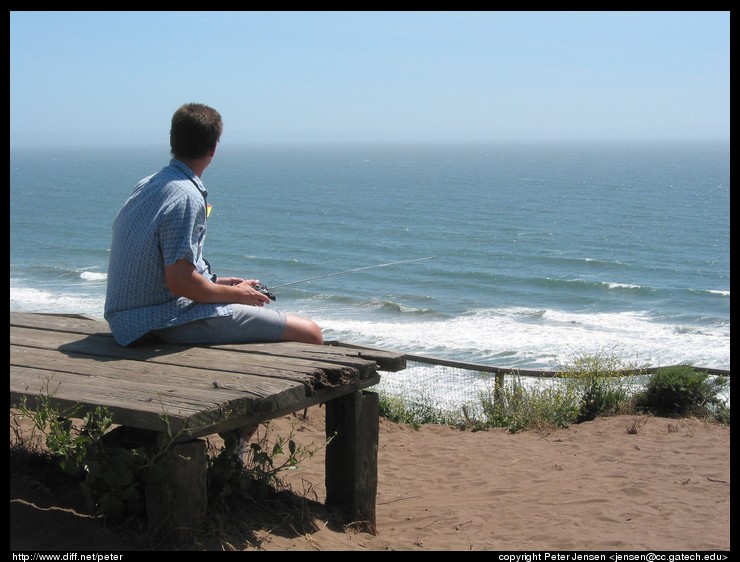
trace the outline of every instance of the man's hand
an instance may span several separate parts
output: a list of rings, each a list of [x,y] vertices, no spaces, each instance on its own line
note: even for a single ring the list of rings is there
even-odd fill
[[[258,291],[253,287],[260,281],[252,279],[247,280],[236,277],[218,277],[215,283],[210,282],[197,272],[194,265],[186,260],[181,259],[171,265],[165,267],[167,287],[174,296],[187,298],[195,302],[229,304],[244,304],[256,306],[262,306],[270,301],[269,297]]]
[[[269,303],[271,299],[266,295],[256,289],[255,286],[259,284],[259,280],[244,280],[231,286],[240,291],[240,294],[244,300],[235,301],[244,304],[251,304],[257,306],[262,306],[266,303]]]

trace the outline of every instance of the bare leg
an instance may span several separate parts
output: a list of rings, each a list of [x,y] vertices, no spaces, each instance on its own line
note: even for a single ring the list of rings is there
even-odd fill
[[[283,335],[283,340],[322,345],[323,343],[323,335],[320,327],[312,320],[288,313],[287,325]]]

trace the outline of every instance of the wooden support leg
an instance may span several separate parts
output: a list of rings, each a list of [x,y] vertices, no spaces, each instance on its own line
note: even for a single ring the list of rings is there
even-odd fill
[[[162,457],[145,477],[145,488],[144,492],[148,527],[153,534],[174,533],[176,539],[187,539],[191,532],[200,528],[207,509],[207,443],[202,438],[188,441],[169,444]],[[157,432],[120,426],[107,433],[103,438],[106,446],[133,448],[143,446],[152,455],[159,454],[162,435]]]
[[[145,492],[148,527],[153,533],[174,532],[177,538],[187,538],[189,534],[199,529],[205,516],[207,505],[207,459],[206,442],[200,439],[171,444],[164,454],[162,469],[157,476],[147,480]]]
[[[339,506],[346,521],[360,526],[362,530],[376,535],[377,460],[379,429],[379,398],[377,393],[366,391],[359,391],[326,402],[326,436],[332,440],[327,444],[325,465],[326,503]]]

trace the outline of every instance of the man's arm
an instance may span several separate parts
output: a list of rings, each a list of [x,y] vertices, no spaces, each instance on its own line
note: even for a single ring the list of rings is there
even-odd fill
[[[254,289],[252,285],[253,280],[244,280],[235,284],[212,283],[199,274],[193,264],[186,260],[180,259],[173,264],[165,267],[165,275],[167,287],[174,296],[187,298],[195,302],[229,304],[234,303],[261,306],[270,302],[269,297]]]

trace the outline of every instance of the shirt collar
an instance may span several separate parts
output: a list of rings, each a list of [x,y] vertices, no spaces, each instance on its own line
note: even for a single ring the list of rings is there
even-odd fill
[[[170,161],[170,166],[174,167],[185,175],[201,192],[205,198],[208,193],[205,187],[198,176],[183,162],[173,157]]]

